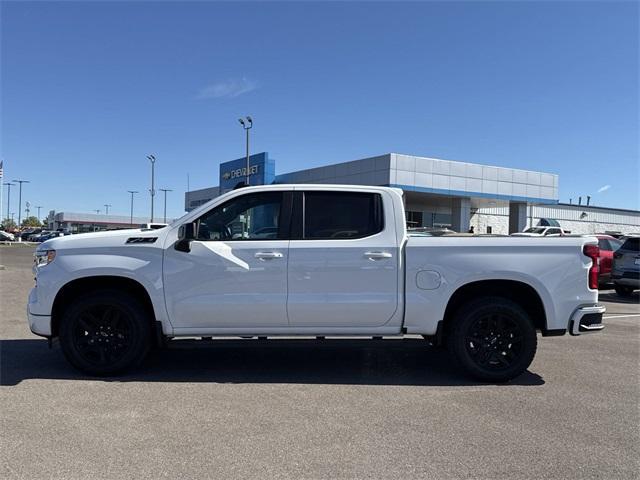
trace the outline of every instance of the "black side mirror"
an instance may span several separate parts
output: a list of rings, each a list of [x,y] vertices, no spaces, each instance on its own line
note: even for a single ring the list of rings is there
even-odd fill
[[[174,248],[179,251],[186,252],[190,252],[190,242],[196,238],[195,231],[195,225],[193,222],[191,223],[184,224],[179,227],[178,236],[178,240],[175,244]]]

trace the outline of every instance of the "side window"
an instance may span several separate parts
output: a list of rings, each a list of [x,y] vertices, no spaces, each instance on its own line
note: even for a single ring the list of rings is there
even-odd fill
[[[280,229],[281,208],[283,203],[283,192],[265,192],[245,195],[230,200],[206,213],[197,221],[197,240],[225,241],[246,240],[274,240],[285,236],[279,235]]]
[[[552,235],[557,235],[561,233],[560,229],[556,228],[550,228],[545,232],[545,236]]]
[[[316,192],[310,191],[304,193],[303,239],[350,239],[361,238],[373,235],[383,230],[384,226],[382,199],[380,194],[372,193],[346,192]]]
[[[598,242],[599,249],[604,251],[608,251],[612,250],[612,249],[608,240],[606,239],[599,239]]]

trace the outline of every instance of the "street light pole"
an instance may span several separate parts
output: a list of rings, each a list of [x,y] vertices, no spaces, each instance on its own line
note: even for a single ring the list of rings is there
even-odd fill
[[[171,192],[173,190],[169,189],[158,189],[163,192],[164,192],[164,223],[166,223],[167,222],[166,217],[167,196],[167,192]]]
[[[133,210],[134,194],[139,193],[138,191],[129,191],[127,192],[131,194],[131,198],[130,217],[130,223],[132,227],[133,225]]]
[[[4,185],[8,186],[7,203],[7,217],[6,217],[8,220],[10,213],[10,196],[11,186],[15,186],[15,184],[10,182],[6,182],[2,185]]]
[[[154,179],[154,167],[156,159],[154,155],[153,156],[152,154],[147,156],[151,163],[151,187],[150,191],[151,199],[151,215],[150,222],[154,222],[154,198],[155,194]]]
[[[109,211],[109,207],[113,206],[110,204],[104,204],[105,208],[106,208],[106,212],[105,215],[108,215]]]
[[[250,183],[249,179],[250,177],[250,164],[249,141],[249,130],[252,128],[253,124],[252,118],[250,116],[246,116],[245,119],[239,119],[239,122],[246,133],[246,179],[245,183],[248,187]]]
[[[40,211],[42,207],[43,209],[43,206],[37,206],[34,208],[37,208],[38,212],[38,218],[40,221]]]
[[[26,180],[14,179],[13,182],[15,182],[19,183],[19,199],[18,220],[18,227],[20,227],[21,219],[21,204],[22,184],[25,183],[30,183],[30,181]]]

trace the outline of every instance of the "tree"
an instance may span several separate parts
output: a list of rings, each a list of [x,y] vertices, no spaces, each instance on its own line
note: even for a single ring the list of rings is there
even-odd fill
[[[12,230],[16,229],[17,226],[15,222],[10,218],[5,218],[2,222],[2,226],[4,230]]]
[[[23,220],[21,226],[24,227],[39,227],[42,225],[39,219],[35,216],[29,216]]]

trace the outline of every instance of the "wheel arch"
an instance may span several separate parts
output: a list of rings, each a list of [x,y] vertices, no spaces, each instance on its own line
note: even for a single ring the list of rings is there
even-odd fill
[[[537,290],[529,284],[515,280],[494,279],[475,281],[460,286],[451,296],[447,304],[440,330],[440,337],[448,332],[457,311],[468,302],[477,298],[493,296],[506,298],[520,305],[530,317],[536,329],[541,331],[545,335],[554,335],[553,331],[548,330],[548,318],[544,303],[541,296]]]
[[[51,322],[51,333],[54,338],[59,335],[61,320],[66,307],[72,303],[75,299],[84,294],[98,290],[105,290],[120,291],[124,292],[140,301],[141,304],[147,313],[153,331],[161,335],[162,330],[158,323],[151,298],[145,287],[137,281],[128,277],[113,275],[98,275],[94,276],[82,277],[70,281],[58,290],[52,305]]]

